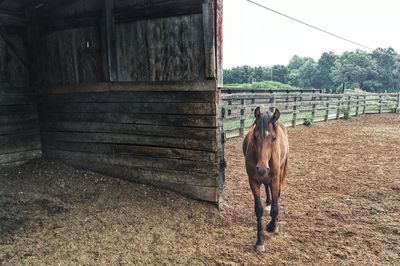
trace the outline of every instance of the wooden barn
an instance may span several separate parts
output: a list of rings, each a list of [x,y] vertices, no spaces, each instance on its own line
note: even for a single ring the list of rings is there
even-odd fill
[[[222,76],[222,0],[0,0],[0,168],[13,167],[42,156],[48,158],[62,161],[71,165],[109,175],[171,189],[198,199],[219,203],[224,185],[224,138],[221,115],[219,111]]]

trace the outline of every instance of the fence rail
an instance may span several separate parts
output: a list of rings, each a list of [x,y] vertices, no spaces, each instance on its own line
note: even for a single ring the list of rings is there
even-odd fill
[[[328,94],[317,91],[307,92],[301,91],[275,92],[271,92],[267,91],[223,93],[221,110],[224,121],[224,128],[227,138],[241,136],[243,136],[252,123],[254,109],[258,106],[265,110],[275,108],[279,108],[281,115],[281,120],[288,126],[295,126],[304,123],[305,118],[311,119],[315,122],[327,121],[333,119],[339,119],[345,116],[357,116],[365,114],[395,112],[400,112],[400,93],[386,93],[380,94],[376,93],[360,94],[344,93],[346,94]]]

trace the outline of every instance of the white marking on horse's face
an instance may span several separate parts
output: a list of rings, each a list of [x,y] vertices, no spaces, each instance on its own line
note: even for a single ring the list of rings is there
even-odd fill
[[[267,138],[270,134],[268,130],[265,130],[265,135]]]

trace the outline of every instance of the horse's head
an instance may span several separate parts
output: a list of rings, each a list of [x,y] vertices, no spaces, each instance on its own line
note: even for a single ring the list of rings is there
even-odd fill
[[[253,132],[253,137],[254,147],[255,151],[257,160],[256,168],[258,176],[267,176],[270,170],[270,162],[275,146],[277,135],[277,121],[280,117],[280,113],[278,109],[275,109],[274,113],[268,111],[265,113],[261,113],[259,106],[254,110],[255,122],[255,126]]]

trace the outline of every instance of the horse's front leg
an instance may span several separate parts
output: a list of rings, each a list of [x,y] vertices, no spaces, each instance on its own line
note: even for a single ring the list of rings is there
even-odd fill
[[[271,198],[270,187],[268,183],[264,183],[266,195],[266,205],[265,210],[268,212],[266,213],[270,213],[271,207]]]
[[[268,232],[278,232],[278,223],[279,207],[278,203],[280,191],[279,181],[280,181],[278,177],[277,177],[272,180],[270,187],[271,189],[271,193],[272,201],[270,214],[271,216],[271,220],[268,224],[266,228]]]
[[[260,196],[260,184],[258,184],[252,180],[250,180],[250,186],[254,197],[255,205],[255,210],[257,221],[257,241],[255,247],[256,251],[262,252],[265,251],[265,248],[263,240],[262,220],[263,212],[263,207]]]

